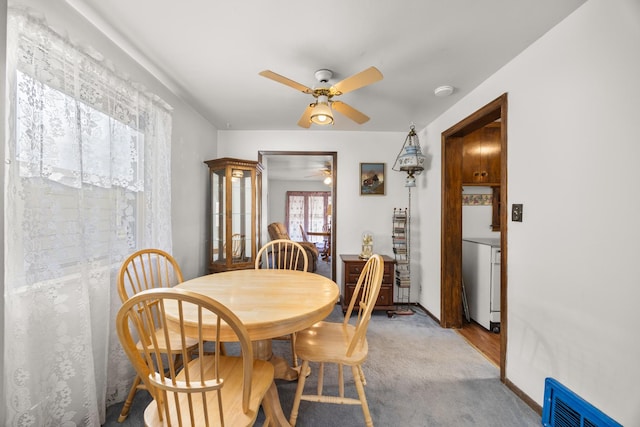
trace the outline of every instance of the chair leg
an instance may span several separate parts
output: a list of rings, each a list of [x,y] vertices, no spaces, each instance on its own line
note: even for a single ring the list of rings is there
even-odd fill
[[[297,355],[295,351],[295,341],[296,337],[295,333],[292,333],[290,339],[291,343],[292,361],[292,366],[295,368],[299,366],[298,362],[298,358]]]
[[[136,375],[133,383],[126,400],[122,408],[118,421],[120,423],[124,422],[128,416],[133,399],[137,390],[141,383],[141,379],[139,375]]]
[[[225,342],[220,342],[220,355],[225,356],[226,354],[226,349],[224,343]],[[210,356],[215,354],[215,348],[214,351],[204,351],[204,355],[206,355]],[[198,355],[198,351],[197,350],[190,356],[192,356],[191,360],[193,360],[193,354]]]
[[[359,371],[358,366],[352,366],[352,370],[356,388],[358,393],[359,399],[361,402],[362,409],[365,421],[365,425],[368,427],[373,427],[373,423],[368,406],[364,389],[361,379]]]
[[[289,422],[292,427],[295,427],[296,422],[300,403],[303,392],[306,379],[306,375],[298,375],[298,383],[291,412]],[[307,360],[303,360],[302,363],[301,372],[306,372],[307,368],[308,370],[309,363]]]
[[[361,366],[358,366],[358,369],[360,374],[361,380],[364,386],[366,386],[367,385],[366,378],[363,371]]]
[[[323,395],[323,391],[324,371],[324,362],[320,362],[319,365],[318,369],[317,390],[317,395],[319,396]]]
[[[183,359],[181,355],[180,354],[176,354],[174,357],[174,368],[175,370],[179,370],[183,365]]]

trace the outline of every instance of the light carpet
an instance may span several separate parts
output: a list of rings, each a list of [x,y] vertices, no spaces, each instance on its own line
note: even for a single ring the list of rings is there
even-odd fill
[[[331,262],[320,259],[318,259],[317,263],[317,267],[315,273],[331,279]]]
[[[369,356],[363,367],[367,381],[365,389],[374,424],[378,426],[484,426],[488,427],[541,426],[540,416],[522,401],[499,380],[499,370],[452,329],[442,329],[435,321],[419,310],[414,315],[389,318],[385,312],[375,313],[368,329]],[[315,403],[302,401],[300,407],[297,425],[301,427],[310,426],[348,426],[365,425],[360,406]],[[147,392],[139,392],[129,417],[124,423],[117,423],[121,403],[108,408],[106,426],[143,426],[142,413],[149,401]],[[289,416],[297,382],[276,381],[284,414]],[[324,386],[325,392],[337,392],[337,369],[326,367]],[[289,343],[285,341],[274,341],[274,352],[291,361]],[[357,397],[350,369],[345,369],[345,395]],[[306,382],[306,392],[315,390],[318,369],[312,364],[312,371]],[[343,317],[341,307],[337,306],[327,320],[340,322]],[[264,418],[261,413],[255,425],[262,425]]]

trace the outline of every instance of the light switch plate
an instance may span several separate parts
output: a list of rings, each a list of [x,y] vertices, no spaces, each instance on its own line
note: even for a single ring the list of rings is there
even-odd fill
[[[523,205],[521,204],[512,204],[512,221],[515,222],[522,222],[523,218]]]

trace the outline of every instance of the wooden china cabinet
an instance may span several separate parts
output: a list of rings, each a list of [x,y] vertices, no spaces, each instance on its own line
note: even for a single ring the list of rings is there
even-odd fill
[[[259,162],[232,158],[221,158],[203,162],[209,167],[210,183],[210,201],[207,214],[208,228],[208,269],[210,273],[253,268],[259,243],[258,226],[259,216],[257,211],[260,207],[260,192],[258,186],[261,173],[263,169]]]

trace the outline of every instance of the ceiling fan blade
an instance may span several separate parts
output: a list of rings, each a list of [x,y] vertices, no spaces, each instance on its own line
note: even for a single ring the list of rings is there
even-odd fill
[[[259,75],[271,79],[275,81],[293,88],[307,94],[312,94],[313,90],[303,85],[285,77],[273,72],[269,70],[265,70],[261,72],[260,71]]]
[[[311,124],[311,119],[310,119],[314,104],[310,104],[312,105],[307,106],[300,119],[298,122],[298,125],[305,128],[309,128]]]
[[[331,88],[332,92],[335,91],[334,95],[344,94],[381,80],[383,76],[381,72],[377,68],[372,66],[361,72],[347,78],[337,83]]]
[[[359,124],[363,124],[369,120],[369,117],[357,110],[347,104],[340,101],[332,101],[332,108],[342,114]]]

